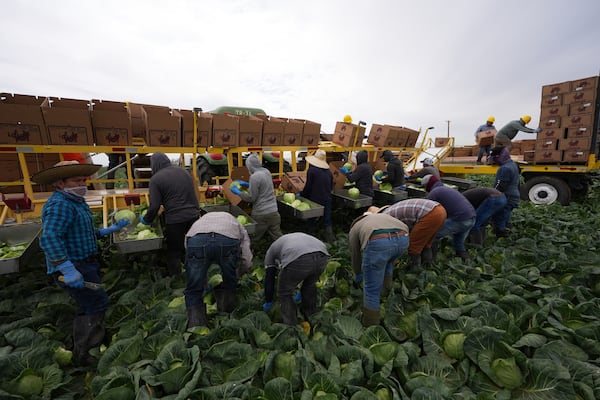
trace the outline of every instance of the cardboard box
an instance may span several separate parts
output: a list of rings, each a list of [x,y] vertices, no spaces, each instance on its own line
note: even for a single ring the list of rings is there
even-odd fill
[[[434,140],[434,146],[437,147],[443,147],[447,145],[450,140],[450,138],[444,137],[436,137]]]
[[[147,129],[144,109],[142,104],[128,102],[127,104],[129,111],[131,121],[132,131],[132,138],[138,138],[143,139],[145,143],[147,135]]]
[[[582,114],[593,113],[595,104],[592,102],[583,102],[581,103],[574,103],[570,105],[569,115],[577,115]]]
[[[343,189],[347,180],[346,175],[342,173],[339,169],[346,163],[342,161],[329,161],[330,168],[330,172],[331,170],[334,180],[334,189]]]
[[[545,151],[548,150],[557,150],[558,148],[558,144],[561,139],[557,139],[544,138],[536,140],[536,144],[535,149],[537,150],[541,150]]]
[[[287,192],[298,193],[302,191],[305,185],[306,181],[306,177],[307,173],[305,172],[286,172],[283,177],[280,186]]]
[[[227,114],[212,114],[213,124],[213,132],[212,145],[215,147],[235,147],[239,146],[239,117]]]
[[[571,91],[575,91],[579,89],[596,89],[598,85],[598,76],[592,76],[594,77],[585,78],[571,81]]]
[[[20,181],[24,179],[23,171],[20,166],[18,155],[15,153],[5,153],[0,155],[0,182],[9,182]],[[60,155],[57,153],[31,153],[29,154],[24,154],[28,175],[30,176],[40,171],[51,167],[60,161]],[[24,189],[22,185],[16,186],[6,186],[2,188],[2,193],[23,193]],[[34,192],[54,191],[51,185],[31,184]]]
[[[126,103],[122,102],[105,101],[98,99],[93,99],[91,105],[91,109],[92,127],[94,132],[96,145],[103,146],[128,146],[132,141],[132,130],[130,114]]]
[[[564,121],[563,126],[567,128],[571,127],[586,126],[591,126],[593,122],[593,114],[589,113],[590,114],[579,114],[566,117],[562,120]]]
[[[201,112],[197,114],[197,143],[194,144],[193,130],[194,124],[193,117],[194,119],[194,112],[190,110],[177,110],[182,116],[182,143],[183,147],[191,147],[196,146],[205,148],[212,146],[212,114]]]
[[[580,90],[574,91],[563,95],[563,104],[569,104],[585,102],[594,102],[596,95],[596,89],[582,89]]]
[[[384,148],[397,147],[404,147],[406,142],[406,137],[400,138],[400,131],[401,127],[392,126],[390,125],[372,124],[367,140],[367,143],[372,144],[378,147]]]
[[[561,140],[559,146],[558,150],[573,151],[589,151],[591,144],[591,137],[581,137],[579,138],[569,138]]]
[[[554,95],[550,95],[542,96],[541,107],[547,106],[559,106],[563,104],[562,99],[563,94],[558,94]]]
[[[304,125],[303,121],[292,119],[288,119],[278,118],[285,121],[282,142],[282,146],[300,146],[301,142],[301,138],[303,133]]]
[[[561,117],[555,116],[557,117],[551,117],[547,119],[542,120],[541,118],[538,126],[544,129],[559,128],[561,127]]]
[[[544,120],[549,119],[555,117],[561,117],[569,115],[569,105],[564,105],[560,106],[549,106],[541,107],[540,120]]]
[[[312,121],[306,120],[299,120],[304,122],[304,126],[303,131],[301,139],[301,146],[318,146],[320,141],[321,124]]]
[[[552,128],[550,129],[545,129],[541,132],[537,134],[537,140],[544,139],[558,139],[563,138],[565,133],[565,129],[557,128]]]
[[[570,91],[571,91],[571,83],[572,82],[569,81],[565,82],[546,85],[542,86],[542,96],[546,96],[559,94],[566,93]]]
[[[569,138],[590,137],[594,136],[592,134],[593,130],[591,124],[590,126],[586,126],[572,127],[567,129],[567,133],[566,137]]]
[[[277,118],[258,115],[257,117],[263,119],[263,131],[262,140],[263,146],[282,146],[284,127],[287,122]]]
[[[520,145],[522,152],[523,153],[525,153],[527,151],[532,151],[535,149],[536,141],[537,140],[522,140],[520,141]]]
[[[68,99],[58,98],[46,98],[41,106],[44,119],[48,131],[49,139],[49,144],[56,145],[76,145],[89,146],[94,144],[93,134],[91,122],[89,102],[85,100]]]
[[[471,148],[472,147],[455,147],[453,151],[453,156],[456,157],[466,157],[471,156],[472,151]]]
[[[0,93],[0,143],[17,145],[26,144],[48,144],[48,135],[42,113],[41,106],[45,99],[41,97],[4,93]]]
[[[250,115],[246,116],[239,116],[239,142],[240,146],[261,146],[262,144],[263,123],[262,119]]]
[[[420,132],[412,129],[406,128],[402,128],[401,133],[400,132],[401,138],[404,134],[406,136],[406,140],[405,147],[409,148],[413,148],[416,147],[416,146]]]
[[[485,146],[492,145],[494,140],[494,137],[497,131],[494,129],[490,129],[492,130],[482,131],[477,133],[477,135],[476,142],[478,146]]]
[[[567,162],[586,163],[588,159],[589,155],[589,151],[571,150],[563,152],[563,156],[562,161]]]
[[[521,155],[522,153],[521,146],[521,142],[517,141],[513,142],[512,141],[512,146],[510,152],[511,155]]]
[[[532,151],[523,151],[523,161],[528,162],[534,162],[535,160],[535,151],[531,150]]]
[[[334,131],[333,142],[343,147],[361,147],[365,134],[366,128],[363,126],[358,126],[355,124],[346,123],[342,122],[336,122],[335,130]]]
[[[147,128],[147,137],[146,141],[149,146],[164,147],[181,147],[181,114],[176,110],[170,109],[169,107],[145,105],[143,107],[146,126]]]
[[[556,150],[543,150],[539,149],[541,150],[536,150],[535,155],[535,163],[553,163],[560,162],[562,158],[562,151]]]

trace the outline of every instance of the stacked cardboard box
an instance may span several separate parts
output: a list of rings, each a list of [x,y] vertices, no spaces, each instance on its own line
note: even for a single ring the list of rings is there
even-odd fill
[[[333,142],[341,146],[346,147],[361,147],[364,136],[366,130],[365,127],[354,124],[342,122],[336,122],[335,130],[334,131]]]
[[[210,147],[212,143],[212,115],[208,113],[199,112],[196,117],[197,131],[196,145],[200,147]],[[177,110],[182,116],[182,143],[183,147],[190,147],[194,146],[194,112],[190,110]]]
[[[280,185],[286,192],[297,193],[301,192],[305,185],[307,172],[287,172],[283,177]]]
[[[96,145],[103,146],[126,146],[131,143],[132,135],[131,117],[126,103],[107,101],[97,99],[92,101],[90,108],[92,123],[92,127],[94,132]]]
[[[49,136],[49,144],[54,145],[74,145],[89,146],[94,144],[94,140],[90,114],[90,102],[85,100],[58,98],[46,98],[41,105],[42,112],[44,120]]]
[[[542,86],[542,99],[540,117],[540,126],[544,130],[537,135],[534,160],[537,163],[553,163],[557,162],[580,163],[586,163],[591,148],[596,139],[598,132],[593,132],[598,123],[594,119],[597,112],[596,107],[598,92],[598,76],[588,78]]]

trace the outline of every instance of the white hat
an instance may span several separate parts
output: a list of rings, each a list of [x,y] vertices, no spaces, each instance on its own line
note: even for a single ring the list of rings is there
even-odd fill
[[[425,165],[433,166],[434,164],[434,162],[432,158],[426,158],[420,162],[423,163]]]
[[[308,156],[306,157],[306,161],[310,164],[316,167],[324,169],[329,169],[329,165],[326,160],[326,153],[323,149],[319,149],[313,154],[315,155]]]

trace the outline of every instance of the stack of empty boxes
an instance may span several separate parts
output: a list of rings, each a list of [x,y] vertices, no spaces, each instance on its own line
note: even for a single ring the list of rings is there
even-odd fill
[[[597,144],[598,126],[597,118],[598,110],[597,104],[598,94],[598,76],[588,78],[542,86],[542,100],[539,126],[544,130],[537,134],[534,161],[538,163],[586,163],[592,147]]]

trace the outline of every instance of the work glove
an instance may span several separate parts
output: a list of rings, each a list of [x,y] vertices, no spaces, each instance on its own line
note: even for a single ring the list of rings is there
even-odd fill
[[[99,233],[101,236],[105,236],[118,231],[130,224],[130,221],[126,219],[122,219],[106,228],[101,229],[100,228]]]
[[[144,225],[150,225],[151,223],[146,221],[143,216],[140,216],[139,218],[139,222]]]
[[[361,274],[356,274],[355,281],[355,282],[358,286],[362,281],[363,279],[363,275]]]
[[[234,182],[237,182],[240,186],[244,188],[248,188],[249,187],[249,183],[247,181],[241,180],[237,180]]]
[[[58,270],[62,273],[63,277],[63,281],[66,286],[73,288],[84,288],[84,282],[82,274],[77,270],[72,262],[68,260],[57,266]]]
[[[271,310],[273,305],[273,302],[265,302],[263,305],[263,311],[267,312]]]
[[[342,172],[342,173],[346,175],[352,172],[347,168],[345,167],[347,166],[343,166],[338,169]]]
[[[233,187],[230,187],[230,191],[234,194],[240,196],[241,194],[241,192],[239,188],[235,186],[231,186]]]
[[[296,303],[300,302],[302,299],[302,294],[299,290],[294,297],[295,298],[293,298]]]
[[[540,133],[544,130],[540,127],[539,127],[535,129],[535,133]]]
[[[301,193],[296,193],[295,196],[296,200],[297,199],[301,197]]]

